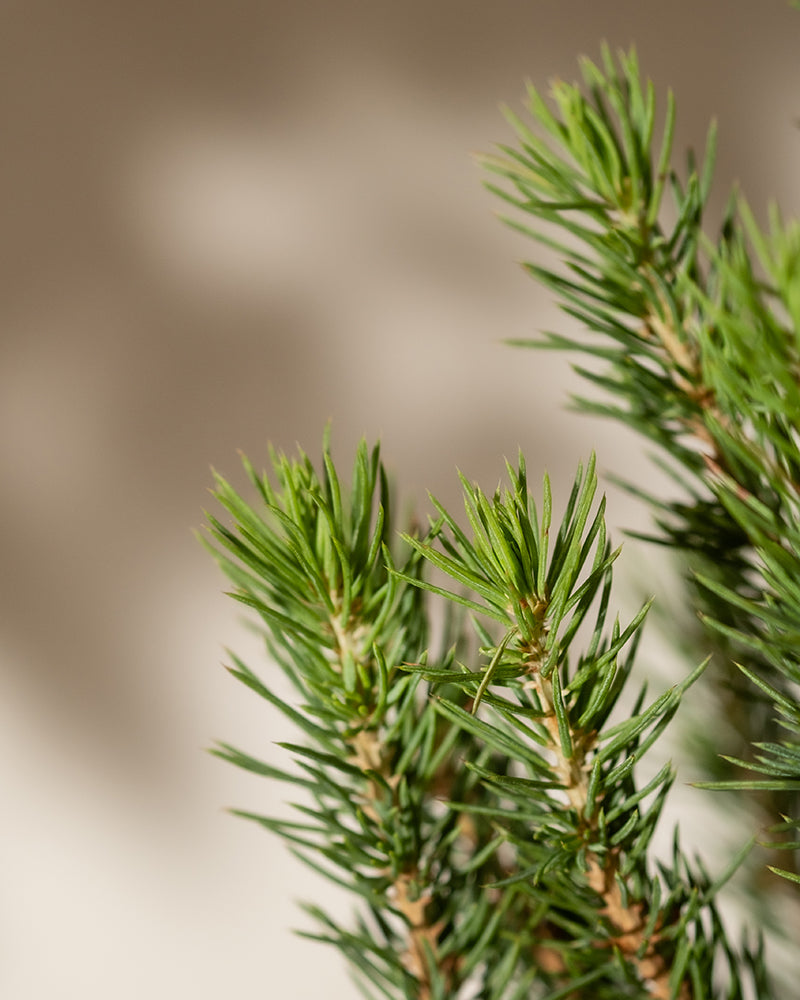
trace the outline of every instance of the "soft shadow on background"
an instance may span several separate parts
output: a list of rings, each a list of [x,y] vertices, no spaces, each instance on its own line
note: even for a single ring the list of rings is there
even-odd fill
[[[800,144],[797,67],[800,15],[782,2],[527,2],[285,3],[9,2],[3,8],[0,36],[2,171],[0,426],[2,554],[0,740],[3,798],[0,995],[18,1000],[166,997],[353,997],[337,955],[290,934],[304,920],[292,900],[319,895],[319,885],[264,833],[224,814],[223,805],[278,809],[283,793],[240,775],[201,752],[216,737],[265,754],[287,731],[220,669],[229,644],[256,662],[257,650],[222,591],[223,580],[191,534],[201,523],[213,465],[239,481],[237,448],[262,464],[268,443],[317,453],[323,426],[332,419],[335,453],[346,461],[360,435],[380,439],[403,496],[424,511],[426,489],[455,504],[458,467],[491,490],[502,473],[502,458],[524,448],[534,483],[545,467],[562,490],[593,447],[602,469],[635,477],[648,467],[640,441],[563,411],[573,380],[565,359],[512,351],[500,341],[567,323],[514,263],[536,252],[498,223],[470,154],[510,137],[497,105],[519,106],[526,77],[542,88],[552,75],[574,78],[579,54],[598,56],[600,43],[637,46],[644,73],[678,97],[677,147],[701,146],[712,115],[720,125],[717,210],[737,180],[761,218],[769,196],[797,215]],[[646,513],[612,489],[611,526],[646,526]]]

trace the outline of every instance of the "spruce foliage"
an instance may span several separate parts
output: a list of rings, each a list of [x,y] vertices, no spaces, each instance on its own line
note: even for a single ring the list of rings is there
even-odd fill
[[[255,498],[246,501],[220,476],[214,493],[228,517],[209,516],[210,548],[233,585],[232,595],[259,618],[269,663],[259,676],[233,656],[231,674],[288,717],[298,730],[283,769],[224,743],[212,752],[235,765],[297,789],[296,820],[241,813],[283,839],[301,860],[354,895],[356,914],[345,928],[314,904],[307,907],[319,930],[307,936],[333,944],[348,958],[364,996],[394,1000],[555,1000],[565,998],[692,1000],[774,997],[759,936],[736,942],[720,917],[718,895],[753,847],[747,842],[712,875],[682,851],[677,829],[669,861],[654,857],[651,839],[676,775],[668,762],[642,783],[636,766],[656,745],[694,683],[710,687],[743,734],[704,787],[738,789],[769,815],[772,880],[795,891],[800,780],[800,564],[798,417],[800,413],[800,228],[773,212],[765,234],[741,199],[732,197],[716,238],[702,229],[713,176],[713,129],[701,166],[690,160],[684,180],[672,164],[674,101],[669,96],[659,129],[654,86],[641,80],[635,54],[603,51],[600,65],[583,61],[583,86],[555,83],[550,100],[529,88],[530,126],[509,112],[517,142],[484,159],[516,226],[555,253],[560,264],[527,266],[587,331],[578,339],[547,333],[530,346],[575,350],[595,359],[578,369],[606,398],[578,399],[581,409],[621,420],[653,441],[684,492],[678,502],[640,493],[655,511],[655,540],[682,554],[716,669],[710,686],[704,654],[677,685],[651,696],[637,671],[637,647],[648,606],[624,622],[611,611],[614,550],[607,535],[593,456],[579,470],[558,523],[549,481],[532,492],[523,456],[507,467],[508,485],[489,497],[463,476],[464,516],[456,516],[435,500],[427,530],[396,524],[380,450],[360,444],[348,485],[335,468],[326,435],[320,463],[273,453],[269,473],[244,460]],[[268,672],[283,670],[297,695],[291,704],[275,695]],[[430,617],[445,607],[443,641],[430,645]]]

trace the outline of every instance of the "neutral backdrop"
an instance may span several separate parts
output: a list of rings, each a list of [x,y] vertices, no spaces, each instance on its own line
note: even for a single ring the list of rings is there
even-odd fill
[[[456,504],[458,467],[491,490],[521,445],[535,481],[546,467],[562,492],[580,460],[597,448],[602,471],[651,476],[639,440],[563,410],[574,383],[566,359],[513,351],[501,341],[568,324],[515,262],[536,251],[500,225],[470,154],[510,138],[498,105],[520,106],[525,81],[576,76],[578,55],[636,43],[644,72],[678,96],[677,148],[701,147],[712,115],[720,122],[717,210],[737,181],[761,217],[770,196],[798,214],[800,15],[783,0],[444,2],[305,3],[6,0],[0,6],[0,285],[0,530],[2,537],[0,616],[0,995],[11,1000],[99,1000],[353,997],[337,954],[295,938],[290,927],[309,926],[293,899],[329,897],[267,834],[227,815],[224,806],[279,810],[285,792],[238,773],[202,752],[217,737],[269,756],[287,728],[223,671],[226,644],[258,663],[259,652],[192,531],[201,524],[213,465],[239,481],[237,448],[263,463],[268,443],[318,453],[323,426],[331,419],[336,452],[346,463],[358,437],[380,438],[403,497],[424,512],[427,489]],[[651,553],[634,545],[621,563],[622,591],[659,585]],[[647,515],[617,490],[609,490],[611,527],[647,525]]]

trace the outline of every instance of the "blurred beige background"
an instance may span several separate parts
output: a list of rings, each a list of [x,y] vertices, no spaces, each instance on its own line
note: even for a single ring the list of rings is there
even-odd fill
[[[424,510],[426,488],[455,503],[457,466],[491,489],[502,472],[502,457],[524,447],[535,480],[546,466],[561,488],[593,447],[603,469],[634,476],[646,465],[639,441],[563,411],[572,379],[565,359],[514,352],[499,342],[566,323],[513,261],[535,252],[498,223],[469,153],[510,137],[497,105],[519,106],[526,77],[542,87],[553,74],[574,78],[577,55],[636,42],[644,72],[679,98],[678,147],[702,145],[710,116],[720,122],[719,203],[737,179],[759,213],[773,194],[788,212],[798,213],[800,15],[782,1],[554,2],[257,3],[44,2],[7,0],[0,7],[1,218],[0,431],[2,564],[0,612],[0,845],[0,996],[10,1000],[271,997],[299,1000],[356,995],[334,952],[297,940],[288,928],[308,925],[292,901],[321,891],[266,834],[224,814],[222,806],[277,809],[284,795],[202,753],[216,737],[265,755],[287,731],[220,668],[226,644],[258,660],[216,569],[195,541],[214,465],[239,481],[237,448],[261,464],[268,441],[317,453],[324,422],[332,418],[336,453],[346,458],[360,435],[381,439],[404,496]],[[610,524],[647,524],[646,514],[612,489]]]

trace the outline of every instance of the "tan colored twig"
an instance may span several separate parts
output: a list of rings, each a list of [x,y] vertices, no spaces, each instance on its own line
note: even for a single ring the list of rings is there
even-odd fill
[[[647,916],[641,903],[624,903],[617,879],[618,870],[616,853],[610,851],[602,863],[592,854],[588,855],[587,883],[605,902],[601,912],[612,928],[611,940],[598,941],[598,947],[617,947],[622,954],[635,965],[653,1000],[670,1000],[669,968],[658,950],[659,936],[657,932],[645,938]],[[550,749],[554,756],[554,772],[564,787],[569,804],[587,826],[592,822],[586,815],[590,753],[596,744],[596,733],[571,732],[572,755],[569,759],[563,754],[554,707],[554,693],[552,681],[540,674],[541,648],[531,650],[528,665],[529,683],[536,691],[545,715],[543,721],[550,737]],[[542,945],[537,948],[536,958],[541,967],[558,974],[563,968],[561,957],[555,949]],[[688,983],[683,983],[678,994],[678,1000],[691,1000],[692,994]]]

